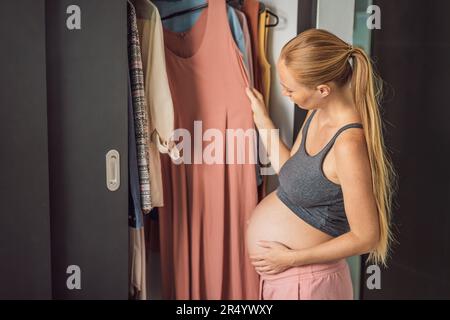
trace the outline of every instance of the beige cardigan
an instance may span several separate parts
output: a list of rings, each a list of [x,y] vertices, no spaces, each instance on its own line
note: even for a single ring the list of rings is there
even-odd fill
[[[144,76],[145,93],[149,110],[149,133],[151,138],[149,149],[150,182],[152,203],[154,207],[160,207],[164,205],[160,157],[159,152],[168,154],[174,160],[179,159],[179,152],[171,138],[174,128],[174,109],[167,76],[164,49],[163,30],[160,16],[158,10],[150,1],[141,0],[139,1],[133,1],[136,7],[138,28],[141,47]]]

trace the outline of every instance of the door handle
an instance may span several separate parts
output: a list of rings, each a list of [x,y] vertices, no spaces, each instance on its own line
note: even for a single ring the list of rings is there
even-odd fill
[[[107,188],[111,191],[115,191],[119,189],[120,185],[120,158],[119,153],[117,150],[111,149],[113,150],[108,151],[106,155],[106,184]]]

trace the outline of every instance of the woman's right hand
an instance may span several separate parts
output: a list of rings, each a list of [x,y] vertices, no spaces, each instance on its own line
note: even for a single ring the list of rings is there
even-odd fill
[[[264,128],[265,123],[267,123],[267,120],[270,119],[269,115],[266,108],[263,95],[258,91],[256,89],[247,87],[246,89],[246,93],[251,103],[251,107],[253,112],[253,118],[256,125],[259,129]]]

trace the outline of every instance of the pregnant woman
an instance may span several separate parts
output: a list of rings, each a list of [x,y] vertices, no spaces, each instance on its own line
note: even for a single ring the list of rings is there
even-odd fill
[[[279,152],[270,152],[270,140],[263,140],[273,167],[279,176],[279,187],[260,202],[250,219],[247,232],[247,244],[253,265],[260,276],[260,299],[353,299],[353,289],[346,257],[368,253],[370,262],[385,264],[391,239],[389,224],[394,172],[385,150],[382,134],[382,125],[377,98],[379,91],[370,60],[362,49],[356,49],[326,30],[312,29],[302,33],[286,44],[282,50],[277,66],[283,93],[302,109],[308,110],[307,117],[290,152],[279,140]],[[275,128],[267,113],[261,94],[253,89],[246,89],[251,102],[255,124],[259,130]]]

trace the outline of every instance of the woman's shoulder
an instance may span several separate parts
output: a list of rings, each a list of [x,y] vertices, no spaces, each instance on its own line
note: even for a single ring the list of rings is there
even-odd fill
[[[364,130],[360,127],[356,126],[352,126],[347,128],[340,133],[336,138],[334,145],[334,152],[336,157],[340,157],[347,158],[351,156],[355,156],[355,153],[361,155],[367,155],[367,145]]]

